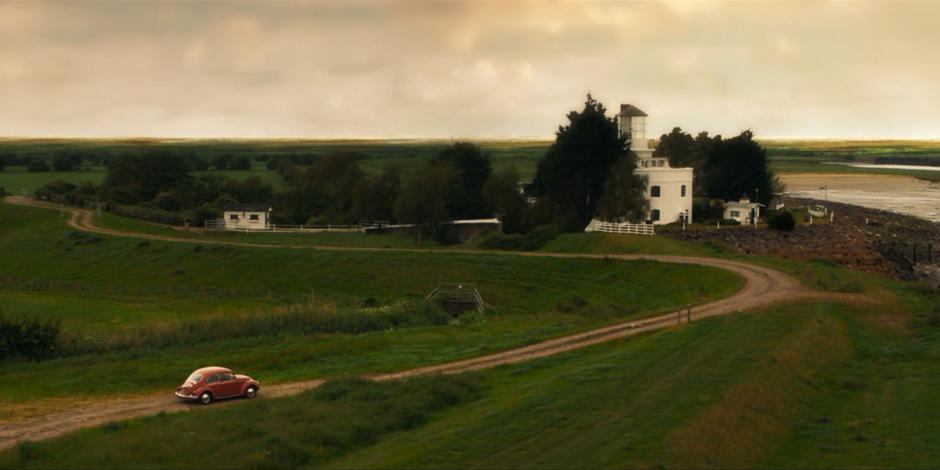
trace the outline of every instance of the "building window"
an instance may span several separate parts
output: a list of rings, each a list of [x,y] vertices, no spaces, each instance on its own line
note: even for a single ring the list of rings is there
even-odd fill
[[[230,214],[229,217],[230,220],[237,221],[239,220],[239,218],[238,214]]]
[[[681,185],[680,192],[681,190],[681,197],[686,197],[686,185]]]
[[[661,191],[660,186],[652,186],[650,189],[650,196],[653,197],[660,197]]]
[[[249,219],[252,221],[258,221],[259,219],[259,215],[257,214],[250,214]]]
[[[730,213],[731,217],[740,217],[740,211],[730,211]]]
[[[653,209],[650,214],[650,217],[652,221],[659,221],[660,219],[660,210],[657,209]]]

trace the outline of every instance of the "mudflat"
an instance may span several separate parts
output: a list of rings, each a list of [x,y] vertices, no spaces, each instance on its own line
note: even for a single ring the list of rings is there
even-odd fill
[[[822,200],[827,198],[832,201],[915,216],[940,223],[940,184],[926,181],[911,177],[894,175],[838,174],[784,173],[779,176],[786,185],[788,195]]]

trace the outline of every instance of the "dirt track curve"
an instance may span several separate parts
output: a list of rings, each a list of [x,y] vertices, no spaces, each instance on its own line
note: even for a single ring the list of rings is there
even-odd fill
[[[768,268],[735,261],[702,257],[657,255],[633,255],[516,253],[475,250],[432,250],[445,253],[584,258],[603,258],[625,260],[648,259],[662,262],[711,266],[731,271],[743,277],[746,282],[743,288],[729,297],[692,308],[692,320],[751,309],[798,297],[839,297],[806,289],[795,279],[781,272]],[[156,394],[88,402],[60,411],[0,423],[0,450],[10,447],[21,441],[44,439],[104,423],[138,416],[192,409],[193,405],[179,404],[170,393]],[[674,312],[655,317],[617,324],[480,357],[396,372],[366,376],[375,380],[388,380],[437,373],[450,374],[510,364],[561,353],[685,322],[685,316]],[[123,237],[174,242],[302,249],[358,251],[406,251],[425,252],[430,250],[332,247],[301,245],[280,245],[201,240],[118,231],[94,226],[92,210],[64,208],[71,213],[68,224],[76,230]],[[275,397],[295,394],[319,386],[325,380],[317,379],[266,386],[262,395]],[[5,202],[55,209],[59,206],[20,197],[6,197]],[[213,405],[229,406],[237,404],[237,400]]]

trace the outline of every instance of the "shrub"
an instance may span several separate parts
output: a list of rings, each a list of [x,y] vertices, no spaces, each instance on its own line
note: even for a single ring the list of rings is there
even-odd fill
[[[68,156],[64,155],[58,155],[53,160],[53,169],[57,172],[67,172],[74,171],[76,166],[72,159]]]
[[[250,158],[243,156],[234,159],[229,162],[229,170],[250,170],[252,165]]]
[[[31,160],[27,166],[27,172],[47,172],[51,171],[50,166],[43,160],[37,160],[33,159],[35,160]]]
[[[771,216],[768,222],[768,227],[771,229],[781,231],[793,231],[796,225],[796,221],[792,213],[787,211],[776,212],[773,216]]]
[[[39,361],[50,357],[56,353],[60,329],[60,321],[51,319],[41,320],[34,318],[23,317],[17,320],[11,320],[0,315],[0,363],[11,359],[20,358]]]
[[[559,228],[554,225],[543,225],[536,228],[524,235],[495,233],[484,238],[479,245],[481,248],[490,249],[513,250],[522,251],[534,251],[541,248],[560,234]]]
[[[198,171],[208,171],[210,168],[210,164],[208,160],[204,158],[198,157],[194,157],[192,161],[192,166],[193,170]]]
[[[201,225],[207,220],[215,219],[219,218],[222,214],[218,208],[208,204],[202,204],[194,210],[194,224]]]
[[[179,211],[181,208],[183,203],[182,198],[178,192],[174,190],[170,190],[168,191],[162,191],[156,194],[154,201],[155,204],[159,209],[167,211]]]

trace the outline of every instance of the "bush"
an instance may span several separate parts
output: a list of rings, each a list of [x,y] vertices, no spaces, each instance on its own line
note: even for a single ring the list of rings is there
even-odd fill
[[[0,315],[0,363],[13,359],[20,358],[39,361],[53,356],[56,352],[60,329],[60,325],[58,320],[49,319],[42,321],[38,319],[24,317],[18,320],[11,320]]]
[[[796,225],[796,221],[792,213],[787,211],[778,212],[771,216],[768,222],[768,227],[771,229],[781,231],[793,231]]]
[[[47,172],[52,171],[50,167],[45,161],[41,160],[31,160],[27,166],[27,172]]]
[[[480,248],[522,251],[534,251],[541,248],[560,234],[559,228],[554,225],[543,225],[536,228],[524,235],[495,233],[484,238],[479,244]]]
[[[76,166],[72,159],[68,156],[64,155],[58,155],[53,160],[53,169],[57,172],[67,172],[74,171]]]
[[[234,159],[229,162],[229,170],[250,170],[252,165],[250,158],[242,156]]]
[[[182,198],[177,191],[173,190],[158,192],[153,201],[159,209],[167,211],[179,211],[183,205]]]
[[[192,161],[192,166],[193,170],[198,171],[208,171],[210,168],[210,164],[208,160],[204,158],[198,157],[194,157]]]
[[[194,210],[194,225],[203,225],[206,220],[213,220],[218,218],[223,214],[218,208],[208,204],[202,204]]]

